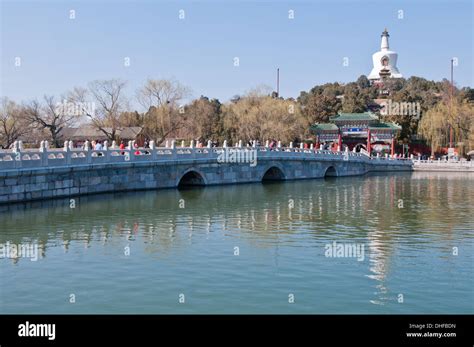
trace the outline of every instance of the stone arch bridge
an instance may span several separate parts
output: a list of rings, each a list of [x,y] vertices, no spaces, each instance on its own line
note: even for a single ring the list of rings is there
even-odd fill
[[[43,147],[38,150],[21,150],[17,148],[13,150],[0,152],[0,203],[16,202],[108,192],[166,188],[185,186],[197,186],[305,179],[362,175],[372,171],[411,171],[413,164],[411,160],[402,160],[390,158],[369,158],[365,153],[336,152],[321,150],[294,148],[279,148],[255,147],[241,148],[237,147],[211,148],[176,147],[162,148],[155,147],[137,150],[129,148],[124,150],[110,148],[98,151],[73,149],[65,146],[65,148],[52,150]]]

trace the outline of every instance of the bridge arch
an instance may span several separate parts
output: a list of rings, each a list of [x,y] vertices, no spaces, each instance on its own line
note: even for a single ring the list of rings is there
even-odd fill
[[[189,168],[191,169],[188,169],[180,175],[176,182],[176,186],[179,187],[203,186],[207,185],[207,181],[204,174],[197,169],[193,168]]]
[[[337,177],[338,175],[337,171],[335,167],[335,166],[330,165],[332,166],[328,166],[325,171],[324,177]]]
[[[281,165],[275,163],[271,165],[267,166],[262,176],[261,181],[281,181],[286,179],[287,178],[285,173]]]

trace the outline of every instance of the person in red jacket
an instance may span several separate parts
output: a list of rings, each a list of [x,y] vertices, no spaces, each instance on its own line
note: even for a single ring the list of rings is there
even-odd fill
[[[134,146],[135,151],[135,155],[141,155],[141,153],[139,149],[138,144],[135,143]]]
[[[123,141],[123,139],[120,143],[119,149],[122,150],[126,149],[125,148],[125,145]],[[125,153],[126,152],[121,152],[121,155],[124,155]]]

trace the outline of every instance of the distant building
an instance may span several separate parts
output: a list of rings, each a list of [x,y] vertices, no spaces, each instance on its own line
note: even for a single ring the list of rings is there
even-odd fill
[[[32,128],[29,132],[19,137],[17,140],[22,141],[23,144],[26,148],[31,147],[35,148],[39,147],[41,141],[50,137],[51,134],[46,129],[36,128]]]
[[[398,54],[394,51],[389,50],[389,34],[386,28],[381,36],[381,48],[379,52],[374,53],[372,57],[373,63],[373,68],[371,72],[368,77],[368,79],[375,83],[379,82],[385,78],[402,78],[402,75],[399,71],[397,67],[397,62]]]
[[[60,136],[60,141],[73,141],[75,144],[80,145],[87,140],[91,141],[94,140],[104,141],[108,139],[104,132],[101,131],[95,127],[89,125],[87,126],[83,126],[76,128],[65,128],[61,131]],[[118,139],[126,142],[136,140],[138,145],[142,145],[145,139],[144,135],[142,134],[143,128],[141,127],[123,127],[116,130],[116,135]],[[111,132],[111,128],[104,128],[107,132]]]

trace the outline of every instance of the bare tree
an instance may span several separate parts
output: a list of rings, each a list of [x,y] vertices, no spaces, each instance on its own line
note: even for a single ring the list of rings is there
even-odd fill
[[[0,145],[4,148],[9,148],[13,142],[23,135],[24,135],[31,131],[31,127],[27,123],[24,110],[21,106],[16,104],[14,101],[10,100],[6,97],[2,97],[0,105]]]
[[[83,106],[87,104],[89,97],[94,106],[91,108],[83,108],[83,112],[90,120],[95,127],[111,140],[116,140],[118,131],[122,129],[122,124],[120,117],[121,113],[127,110],[128,104],[128,100],[124,94],[124,90],[126,86],[126,82],[118,79],[113,79],[109,80],[96,80],[88,84],[88,89],[80,88],[76,88],[68,94],[68,99]]]
[[[136,94],[138,102],[147,110],[152,106],[157,107],[167,106],[178,107],[178,102],[191,95],[190,89],[179,82],[174,80],[158,79],[159,80],[148,79],[143,87],[138,90]]]
[[[69,126],[74,122],[78,115],[76,112],[68,112],[62,107],[60,102],[55,102],[55,96],[44,96],[44,102],[43,104],[36,100],[34,100],[25,106],[25,116],[27,120],[40,129],[46,130],[50,133],[53,144],[57,147],[60,147],[60,141],[59,136],[64,127]]]
[[[94,114],[95,110],[95,106],[90,99],[90,94],[88,89],[81,87],[74,87],[72,91],[67,92],[65,99],[68,103],[73,105],[79,112],[79,115],[77,119],[78,123],[82,123],[89,120],[92,115]]]

